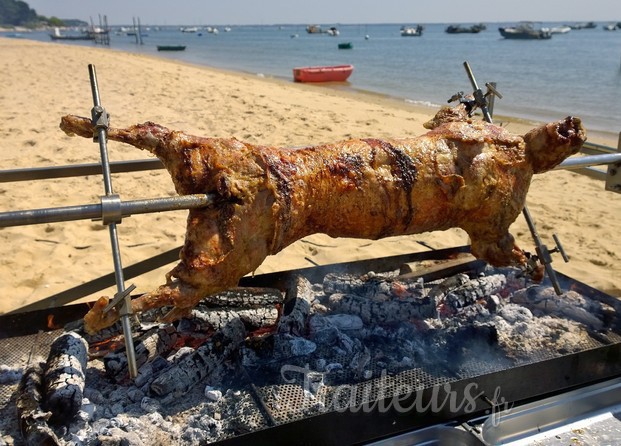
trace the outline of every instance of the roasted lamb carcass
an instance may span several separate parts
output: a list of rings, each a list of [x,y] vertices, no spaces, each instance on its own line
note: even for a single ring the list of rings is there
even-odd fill
[[[334,237],[378,238],[460,227],[470,235],[472,254],[494,265],[524,265],[525,254],[516,246],[508,228],[522,210],[532,175],[549,170],[577,151],[585,140],[585,133],[578,118],[571,117],[539,127],[522,136],[513,135],[501,127],[468,119],[463,108],[441,110],[426,126],[432,130],[421,137],[402,139],[353,139],[336,143],[296,149],[258,146],[231,139],[196,137],[149,122],[122,129],[109,128],[108,139],[126,143],[151,152],[160,158],[170,173],[178,194],[210,193],[220,198],[214,206],[189,211],[185,243],[180,254],[180,262],[167,276],[166,284],[133,300],[132,310],[138,312],[157,307],[175,306],[166,319],[171,320],[182,316],[201,300],[212,294],[237,285],[240,278],[256,269],[268,255],[278,252],[293,242],[313,233],[324,233]],[[102,297],[85,317],[85,327],[92,332],[110,325],[118,319],[116,311],[102,312],[109,299]],[[66,133],[92,138],[93,127],[90,119],[70,115],[62,118],[61,127]]]

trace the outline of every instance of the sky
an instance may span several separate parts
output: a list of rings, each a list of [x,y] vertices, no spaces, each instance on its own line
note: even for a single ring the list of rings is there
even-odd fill
[[[224,25],[269,24],[405,23],[443,23],[512,22],[521,20],[578,22],[585,21],[613,22],[621,21],[621,2],[617,0],[435,0],[428,1],[402,0],[179,0],[24,0],[40,15],[57,17],[62,19],[75,18],[98,23],[99,15],[106,16],[110,25],[131,24],[133,17],[138,17],[143,25]]]

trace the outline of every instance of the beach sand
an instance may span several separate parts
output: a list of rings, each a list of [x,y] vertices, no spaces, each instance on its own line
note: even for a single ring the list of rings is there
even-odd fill
[[[266,145],[303,146],[336,141],[351,137],[404,137],[424,134],[423,123],[436,113],[436,109],[416,107],[397,99],[239,73],[228,72],[102,48],[55,44],[16,39],[0,39],[0,170],[99,162],[99,146],[83,138],[69,138],[57,127],[64,114],[90,115],[92,100],[87,64],[96,64],[102,103],[111,115],[111,125],[122,127],[147,120],[200,136],[229,137]],[[554,264],[557,270],[612,295],[621,296],[621,261],[621,195],[605,191],[603,183],[572,172],[558,170],[534,177],[527,202],[543,241],[552,247],[552,233],[558,234],[571,261],[565,265],[557,254]],[[14,227],[0,229],[0,312],[11,311],[114,271],[108,231],[100,222],[82,221]],[[419,251],[469,244],[463,230],[453,230],[373,241],[330,238],[321,234],[313,235],[268,258],[256,273],[261,273]],[[101,175],[62,179],[0,184],[0,212],[61,206],[98,203],[104,189]],[[123,266],[128,266],[181,245],[184,239],[186,210],[126,217],[118,227]],[[113,175],[113,189],[125,200],[175,195],[170,177],[164,169],[145,172]],[[136,292],[148,291],[164,282],[164,275],[174,263],[127,281],[137,286]],[[130,146],[111,142],[108,146],[111,161],[142,159],[151,156]],[[534,253],[534,246],[524,219],[520,216],[511,229],[521,247]],[[538,123],[496,118],[511,131],[522,135]],[[590,141],[616,147],[618,138],[613,134],[589,134]],[[115,294],[112,287],[81,299],[89,302],[99,296]]]

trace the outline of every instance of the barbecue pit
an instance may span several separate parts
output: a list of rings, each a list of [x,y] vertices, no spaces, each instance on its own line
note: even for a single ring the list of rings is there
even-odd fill
[[[487,435],[493,435],[492,415],[503,421],[502,409],[509,418],[523,403],[616,378],[620,375],[621,331],[618,300],[560,274],[559,279],[566,292],[559,302],[551,283],[532,284],[515,269],[492,269],[470,259],[466,247],[271,274],[243,279],[242,287],[197,308],[193,317],[176,323],[135,330],[139,375],[131,381],[124,359],[124,344],[113,331],[92,339],[80,331],[80,317],[54,331],[36,324],[62,316],[62,309],[3,317],[2,364],[12,364],[14,375],[1,386],[3,430],[20,445],[15,406],[19,372],[49,356],[51,343],[71,330],[89,341],[89,357],[85,370],[84,400],[67,428],[50,425],[76,444],[90,444],[97,439],[116,444],[122,437],[131,444],[342,444],[367,443],[408,431],[441,424],[453,434],[481,442],[481,434],[466,431],[486,422]],[[418,273],[403,273],[405,265],[419,265]],[[75,305],[66,312],[78,315],[87,305]],[[32,335],[19,332],[26,325],[32,331],[43,330]],[[277,321],[269,308],[278,309]],[[234,310],[243,301],[245,310]]]
[[[574,399],[593,401],[593,394],[608,395],[603,410],[618,403],[615,379],[619,377],[620,331],[616,299],[556,272],[556,280],[533,285],[519,270],[489,268],[467,257],[468,247],[244,278],[239,289],[196,309],[192,317],[175,324],[156,325],[157,314],[147,315],[138,326],[127,311],[118,329],[90,339],[81,329],[80,321],[88,306],[80,305],[18,313],[0,318],[2,342],[0,403],[5,441],[21,444],[16,406],[21,406],[21,396],[40,381],[45,382],[46,396],[29,395],[42,405],[32,413],[44,432],[64,443],[191,444],[337,444],[370,443],[410,431],[422,438],[451,438],[472,445],[515,436],[511,426],[499,433],[497,419],[519,420],[514,409],[547,397],[560,401],[571,390]],[[110,228],[119,291],[114,304],[127,304],[133,287],[125,288],[118,252],[114,247],[114,226],[124,214],[208,205],[208,196],[182,197],[178,200],[124,203],[114,195],[108,178],[101,205],[64,209],[59,212],[7,213],[1,221],[61,220],[99,215]],[[94,71],[91,67],[95,121],[105,133],[106,113],[100,106]],[[109,176],[104,134],[99,136],[105,178]],[[60,379],[54,373],[70,366],[71,374]],[[50,418],[47,413],[54,399],[60,400]],[[550,252],[537,248],[541,258]]]

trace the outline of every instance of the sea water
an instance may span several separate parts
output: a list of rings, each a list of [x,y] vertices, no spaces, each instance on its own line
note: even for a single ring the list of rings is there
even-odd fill
[[[172,58],[203,65],[292,80],[292,68],[299,66],[353,64],[355,68],[347,83],[339,88],[363,90],[389,95],[409,102],[440,106],[458,91],[472,93],[472,87],[462,64],[467,60],[480,86],[485,92],[485,82],[495,82],[503,98],[495,102],[495,113],[504,115],[541,121],[555,120],[570,115],[580,116],[588,129],[615,133],[621,131],[621,31],[604,31],[601,23],[594,29],[573,30],[566,34],[557,34],[548,40],[508,40],[501,37],[497,28],[508,24],[487,23],[487,29],[477,34],[445,34],[446,24],[426,24],[422,37],[401,37],[400,32],[401,24],[336,25],[340,35],[308,34],[304,25],[231,26],[230,33],[218,26],[219,33],[210,33],[203,29],[196,33],[183,33],[178,26],[143,28],[142,44],[136,43],[136,38],[120,32],[111,32],[111,48]],[[183,52],[158,52],[156,46],[169,44],[187,45]],[[47,33],[36,32],[24,34],[27,38],[50,41]],[[354,49],[338,49],[338,43],[351,42]],[[70,44],[93,45],[89,42],[73,42]],[[544,23],[540,26],[553,26],[559,23]]]

